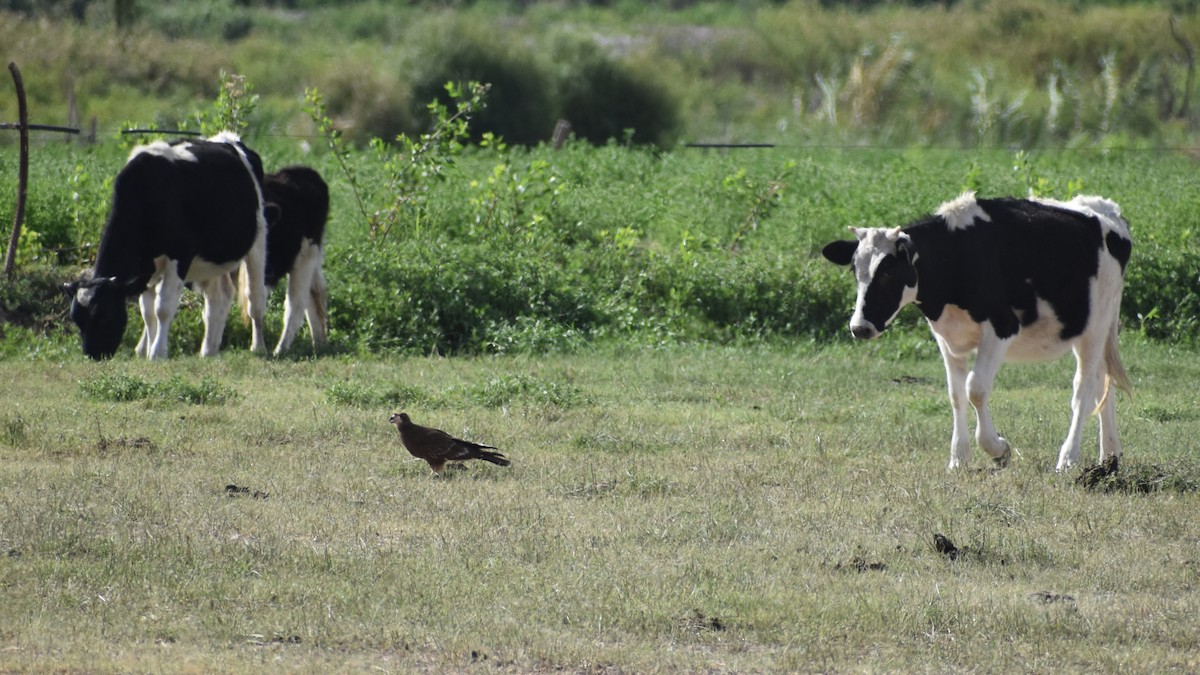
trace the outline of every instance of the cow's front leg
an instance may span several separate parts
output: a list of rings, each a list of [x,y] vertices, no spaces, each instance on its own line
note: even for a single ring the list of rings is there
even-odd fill
[[[953,353],[950,347],[940,336],[936,336],[946,369],[948,392],[952,409],[953,425],[950,460],[948,468],[952,470],[967,465],[970,460],[970,436],[968,431],[966,382],[968,369],[966,356]]]
[[[183,288],[183,282],[175,272],[176,263],[169,263],[170,271],[157,286],[157,291],[154,306],[154,313],[157,323],[157,330],[150,345],[148,357],[151,360],[166,359],[168,355],[168,342],[169,328],[177,311]]]
[[[205,300],[203,316],[205,328],[204,340],[201,350],[201,357],[216,356],[219,352],[225,327],[235,291],[233,283],[228,274],[220,274],[215,277],[199,284]]]
[[[976,439],[979,444],[993,459],[998,466],[1003,467],[1007,465],[1011,457],[1011,448],[1008,442],[997,434],[991,415],[989,402],[996,375],[1005,358],[1009,346],[1013,338],[999,338],[988,321],[981,325],[981,337],[974,366],[968,376],[966,385],[969,398],[977,413]]]
[[[158,330],[158,325],[155,310],[155,291],[154,286],[149,286],[139,297],[139,307],[143,323],[143,330],[135,351],[138,357],[148,358]]]

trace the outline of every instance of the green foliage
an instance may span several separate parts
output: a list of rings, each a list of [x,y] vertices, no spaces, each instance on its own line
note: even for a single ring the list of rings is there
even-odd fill
[[[19,267],[13,278],[0,283],[0,331],[8,331],[14,326],[30,329],[43,336],[61,333],[66,315],[65,309],[68,304],[60,287],[64,277],[61,269],[45,265]]]
[[[570,236],[559,229],[558,200],[569,188],[550,162],[544,159],[536,158],[526,160],[516,153],[505,153],[502,148],[497,151],[498,162],[493,166],[491,174],[482,180],[474,180],[469,183],[472,193],[470,201],[474,214],[468,234],[477,239],[496,237],[509,241],[512,245],[538,248],[550,244],[555,244]]]
[[[334,200],[325,267],[330,286],[333,351],[359,353],[521,354],[570,353],[604,342],[654,347],[675,342],[747,343],[783,339],[841,341],[853,302],[854,284],[844,271],[822,261],[818,249],[850,226],[902,225],[970,186],[984,196],[1035,194],[1065,199],[1082,189],[1120,202],[1132,225],[1135,242],[1122,304],[1124,325],[1154,340],[1193,344],[1200,333],[1200,285],[1187,252],[1195,249],[1200,218],[1191,207],[1193,161],[1182,155],[1121,150],[1056,152],[826,151],[808,154],[772,149],[725,153],[682,149],[667,153],[612,143],[599,147],[572,141],[558,150],[492,144],[455,153],[448,180],[432,178],[421,184],[422,227],[408,210],[386,240],[371,237],[369,222],[356,216],[354,183],[337,178],[339,161],[349,167],[368,204],[392,203],[396,197],[374,190],[389,184],[379,155],[338,144],[339,151],[302,156],[289,143],[255,145],[272,165],[300,161],[318,166],[330,181]],[[64,314],[68,303],[57,288],[95,255],[89,246],[67,267],[22,267],[15,283],[0,290],[0,306],[5,310],[4,356],[79,355],[77,333]],[[78,191],[80,199],[56,199],[56,222],[96,224],[70,227],[82,247],[96,241],[108,192],[98,177],[119,166],[124,152],[113,143],[82,151],[55,144],[39,151],[38,182]],[[920,358],[932,356],[932,344],[914,309],[904,311],[887,339],[868,348]],[[172,327],[172,355],[194,354],[203,334],[200,296],[188,292]],[[250,337],[241,322],[229,323],[224,350],[244,351]],[[276,293],[268,310],[268,339],[279,325],[283,293]],[[131,351],[142,325],[132,303],[124,350]]]
[[[560,116],[571,123],[573,134],[598,146],[614,139],[623,139],[628,142],[668,147],[677,137],[681,124],[681,115],[677,101],[661,82],[642,77],[632,69],[603,54],[593,45],[576,54],[562,77]]]
[[[344,142],[342,130],[337,127],[329,115],[324,98],[317,88],[306,88],[305,93],[306,109],[320,137],[325,141],[337,164],[350,187],[360,214],[364,222],[371,223],[371,218],[363,201],[362,190],[357,175],[350,161],[350,150]]]
[[[374,238],[385,239],[397,223],[403,220],[418,232],[425,226],[428,214],[428,193],[436,182],[445,180],[447,171],[452,167],[470,132],[468,124],[473,115],[484,109],[483,100],[491,86],[473,81],[464,86],[454,81],[443,83],[444,92],[455,105],[455,112],[451,114],[440,98],[429,102],[426,107],[435,121],[432,130],[413,137],[403,134],[396,137],[394,146],[377,139],[372,141],[372,148],[382,165],[386,180],[381,189],[386,206],[369,217],[369,230]]]
[[[1078,3],[999,0],[949,3],[872,3],[866,12],[812,2],[699,3],[685,10],[663,3],[449,3],[432,10],[428,4],[360,2],[335,7],[324,3],[295,12],[226,0],[143,4],[133,30],[115,30],[110,4],[96,5],[83,22],[67,20],[73,12],[20,8],[0,25],[0,44],[20,45],[20,54],[38,54],[39,72],[70,73],[71,89],[104,130],[149,115],[164,128],[176,128],[198,101],[212,100],[218,70],[234,68],[257,83],[274,133],[294,133],[299,117],[295,101],[304,86],[319,86],[348,137],[358,142],[425,131],[424,105],[447,80],[492,82],[498,88],[477,132],[491,131],[517,144],[547,139],[559,117],[573,121],[580,139],[624,138],[624,129],[635,128],[634,140],[669,145],[671,139],[1005,147],[1086,147],[1093,144],[1180,145],[1196,130],[1197,102],[1189,92],[1186,51],[1200,42],[1195,13],[1165,2]],[[27,78],[32,100],[49,120],[67,117],[66,86],[53,78]],[[678,110],[678,126],[671,130],[671,109]]]
[[[744,168],[725,178],[724,187],[738,199],[749,203],[749,212],[733,234],[729,247],[732,251],[737,251],[746,235],[757,230],[762,221],[781,204],[786,179],[797,168],[796,161],[789,160],[775,177],[760,185],[748,176]]]
[[[259,101],[259,95],[254,93],[254,87],[245,76],[227,72],[223,70],[220,73],[220,84],[218,96],[210,110],[197,116],[195,121],[201,133],[206,137],[211,137],[221,132],[228,131],[241,135],[245,133],[249,126]]]
[[[512,143],[533,144],[549,138],[555,123],[552,86],[544,70],[535,61],[532,53],[525,51],[507,38],[500,39],[490,33],[483,37],[468,33],[434,45],[430,51],[422,55],[423,60],[413,77],[411,101],[414,107],[413,120],[423,120],[417,107],[426,108],[431,100],[441,107],[449,107],[459,102],[463,92],[447,88],[446,83],[481,82],[488,87],[488,106],[475,110],[470,128],[471,138],[477,141],[489,133]],[[405,135],[414,137],[427,130],[423,127],[408,129]]]
[[[153,11],[132,12],[129,8],[136,6],[135,0],[113,0],[117,9],[116,18],[119,27],[126,29],[132,28],[132,18],[143,13],[150,28],[174,39],[199,37],[232,42],[247,37],[254,29],[254,16],[241,3],[233,0],[191,0],[187,2],[173,2],[163,3]]]

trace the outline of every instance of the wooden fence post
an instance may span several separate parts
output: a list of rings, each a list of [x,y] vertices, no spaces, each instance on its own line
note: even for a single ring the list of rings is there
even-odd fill
[[[14,222],[4,263],[3,274],[6,280],[11,280],[14,269],[17,247],[19,242],[25,207],[28,177],[29,134],[27,105],[23,82],[20,72],[15,63],[10,62],[8,66],[13,78],[17,93],[19,121],[20,149],[17,202]]]

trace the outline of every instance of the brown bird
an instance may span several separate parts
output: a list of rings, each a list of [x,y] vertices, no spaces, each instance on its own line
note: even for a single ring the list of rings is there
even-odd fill
[[[936,550],[941,554],[953,560],[957,559],[964,550],[957,548],[954,543],[940,533],[936,533],[934,536]]]
[[[393,413],[388,421],[397,426],[403,445],[414,457],[425,460],[436,475],[440,476],[446,462],[479,459],[501,466],[507,466],[511,463],[503,454],[488,451],[497,448],[456,438],[441,430],[414,424],[406,413]]]

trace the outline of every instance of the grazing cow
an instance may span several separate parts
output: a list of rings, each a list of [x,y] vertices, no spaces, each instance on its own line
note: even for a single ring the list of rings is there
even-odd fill
[[[1069,432],[1059,452],[1058,472],[1078,461],[1083,427],[1088,415],[1100,412],[1100,461],[1120,455],[1112,384],[1130,394],[1133,390],[1118,354],[1117,333],[1124,272],[1132,247],[1129,229],[1116,203],[1097,196],[1078,196],[1067,202],[1044,199],[978,199],[970,192],[940,206],[933,215],[902,228],[853,228],[855,241],[834,241],[823,248],[823,256],[838,265],[852,265],[858,285],[856,305],[849,325],[853,337],[864,339],[878,337],[903,306],[915,302],[928,321],[944,360],[953,415],[950,468],[964,466],[971,456],[966,405],[968,399],[977,412],[976,440],[998,465],[1005,466],[1011,455],[1010,444],[995,431],[987,403],[1001,362],[1051,360],[1073,350],[1077,361]],[[974,365],[968,370],[968,356],[975,353]]]
[[[190,140],[170,144],[160,141],[135,148],[115,180],[112,208],[101,239],[94,269],[89,280],[64,284],[64,291],[73,297],[70,316],[80,328],[84,353],[96,360],[113,356],[119,345],[127,322],[126,299],[139,294],[144,329],[136,350],[138,355],[158,360],[168,356],[168,331],[185,283],[197,284],[205,298],[205,333],[201,356],[217,355],[235,288],[228,273],[240,265],[244,305],[252,318],[252,352],[264,353],[263,324],[266,295],[263,279],[265,264],[265,221],[261,186],[263,174],[260,157],[229,132],[204,140]]]
[[[303,320],[307,318],[314,348],[321,346],[328,337],[327,288],[322,270],[324,233],[329,209],[329,188],[316,170],[302,166],[290,166],[265,176],[263,186],[268,221],[266,255],[265,283],[269,293],[280,281],[285,274],[288,278],[283,331],[274,353],[281,354],[289,348]]]

